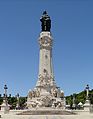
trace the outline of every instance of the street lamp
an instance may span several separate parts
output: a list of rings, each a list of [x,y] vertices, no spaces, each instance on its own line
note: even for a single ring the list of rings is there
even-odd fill
[[[86,99],[90,98],[89,97],[89,86],[87,83],[86,89],[85,87],[86,90],[87,95],[86,93]]]
[[[4,85],[4,97],[6,105],[7,105],[7,89],[8,89],[7,85]]]
[[[20,108],[19,99],[19,93],[17,93],[16,98],[17,96],[17,100],[16,109],[19,109]]]

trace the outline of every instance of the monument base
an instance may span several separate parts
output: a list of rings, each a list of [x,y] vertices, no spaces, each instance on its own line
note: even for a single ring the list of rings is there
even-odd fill
[[[43,109],[33,109],[25,111],[21,112],[23,113],[19,113],[16,115],[74,115],[77,114],[71,111],[60,109],[54,109],[46,108],[48,109],[44,108],[45,109],[41,108]]]
[[[10,107],[10,105],[9,104],[5,105],[7,104],[3,102],[3,104],[1,106],[1,112],[2,110],[5,114],[9,113]]]
[[[88,100],[86,100],[84,106],[84,111],[90,111],[90,101]]]

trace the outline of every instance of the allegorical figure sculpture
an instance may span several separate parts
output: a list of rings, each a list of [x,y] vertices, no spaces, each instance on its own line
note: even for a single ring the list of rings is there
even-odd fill
[[[51,22],[50,18],[47,13],[48,12],[44,11],[42,17],[40,19],[41,23],[42,31],[50,31],[51,26]]]

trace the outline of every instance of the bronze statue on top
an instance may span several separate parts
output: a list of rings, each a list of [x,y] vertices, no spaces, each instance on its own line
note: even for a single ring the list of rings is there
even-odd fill
[[[41,23],[42,31],[49,31],[50,33],[51,24],[51,20],[46,11],[44,11],[42,17],[40,19]]]

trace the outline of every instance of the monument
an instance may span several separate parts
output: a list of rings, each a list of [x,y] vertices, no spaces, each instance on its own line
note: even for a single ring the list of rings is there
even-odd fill
[[[57,109],[58,108],[63,109],[65,108],[65,104],[64,93],[60,88],[60,87],[57,86],[55,82],[53,70],[52,57],[53,38],[50,29],[51,31],[51,21],[50,16],[46,13],[48,12],[44,11],[42,17],[40,18],[41,24],[41,30],[42,28],[39,38],[40,53],[39,62],[39,71],[38,78],[35,88],[33,90],[29,90],[27,100],[27,107],[28,109],[37,108],[37,109],[42,107],[42,108],[46,109],[45,108]]]

